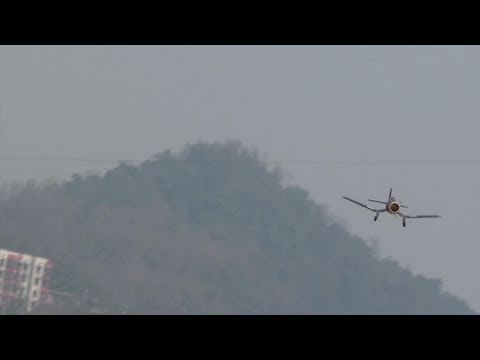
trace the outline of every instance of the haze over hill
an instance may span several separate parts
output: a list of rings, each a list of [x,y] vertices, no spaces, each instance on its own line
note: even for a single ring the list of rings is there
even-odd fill
[[[57,286],[65,291],[80,292],[87,288],[92,295],[113,306],[129,308],[129,313],[157,314],[465,314],[473,312],[463,300],[444,291],[440,280],[413,274],[390,258],[381,258],[374,248],[359,237],[353,236],[329,216],[322,205],[312,200],[306,190],[298,186],[287,184],[282,169],[269,167],[259,159],[256,151],[235,140],[222,143],[193,143],[178,152],[167,150],[138,165],[121,164],[103,175],[74,175],[69,182],[58,184],[30,184],[5,189],[0,204],[0,247],[31,253],[53,259],[62,268],[62,276],[57,278]]]

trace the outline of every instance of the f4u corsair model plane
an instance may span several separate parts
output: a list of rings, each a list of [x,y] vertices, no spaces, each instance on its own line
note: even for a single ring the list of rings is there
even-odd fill
[[[377,221],[380,212],[388,212],[389,214],[402,216],[403,220],[403,227],[406,227],[406,218],[439,218],[442,216],[436,215],[420,215],[412,216],[406,215],[400,212],[400,208],[409,208],[400,202],[395,199],[392,195],[392,189],[391,187],[389,194],[388,200],[386,202],[375,200],[368,199],[368,201],[378,203],[385,205],[384,209],[375,209],[369,206],[344,196],[342,197],[345,199],[365,208],[376,213],[374,217],[374,221]]]

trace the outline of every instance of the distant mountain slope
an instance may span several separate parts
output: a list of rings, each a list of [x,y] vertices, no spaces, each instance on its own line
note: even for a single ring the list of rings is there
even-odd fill
[[[130,313],[299,314],[464,314],[473,312],[464,301],[442,290],[441,281],[414,275],[390,259],[378,259],[371,247],[332,221],[318,204],[309,199],[308,193],[298,186],[283,186],[281,171],[268,169],[258,158],[255,152],[238,142],[200,143],[186,146],[178,155],[167,151],[137,166],[123,164],[101,176],[76,176],[64,185],[30,186],[1,202],[0,244],[24,251],[31,251],[60,261],[63,275],[58,277],[59,286],[76,292],[88,287],[91,293],[107,302],[128,308]]]

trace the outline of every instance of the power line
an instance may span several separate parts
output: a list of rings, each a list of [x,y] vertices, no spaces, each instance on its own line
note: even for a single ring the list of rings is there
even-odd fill
[[[82,158],[73,158],[51,157],[27,157],[5,156],[0,156],[0,160],[24,161],[46,161],[69,162],[77,162],[100,163],[109,163],[130,162],[139,163],[144,161],[136,160],[122,160],[104,159]]]
[[[60,157],[30,157],[8,156],[0,156],[0,160],[19,161],[42,161],[65,162],[103,163],[142,163],[148,161],[159,163],[175,164],[179,163],[192,164],[215,164],[219,163],[226,164],[246,164],[261,163],[281,165],[351,165],[362,164],[367,165],[371,164],[376,165],[403,164],[480,164],[480,159],[456,159],[448,160],[444,159],[438,160],[354,160],[327,160],[305,161],[286,160],[280,161],[270,160],[272,161],[252,161],[230,160],[217,161],[199,160],[172,160],[150,159],[145,160],[129,159],[110,159],[88,158]]]

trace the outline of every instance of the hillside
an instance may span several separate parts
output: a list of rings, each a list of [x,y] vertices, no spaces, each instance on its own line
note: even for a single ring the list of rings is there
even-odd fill
[[[308,192],[297,186],[285,186],[281,170],[269,170],[258,158],[257,153],[237,142],[220,143],[198,143],[186,146],[179,154],[166,151],[139,165],[121,164],[102,176],[75,176],[65,184],[37,185],[33,183],[8,191],[0,202],[0,247],[33,253],[50,258],[61,265],[55,282],[62,291],[80,292],[87,287],[92,295],[115,307],[128,309],[129,313],[156,314],[459,314],[473,313],[464,301],[444,291],[439,280],[416,276],[391,259],[381,259],[362,239],[351,235],[329,217],[321,206],[310,199]]]

